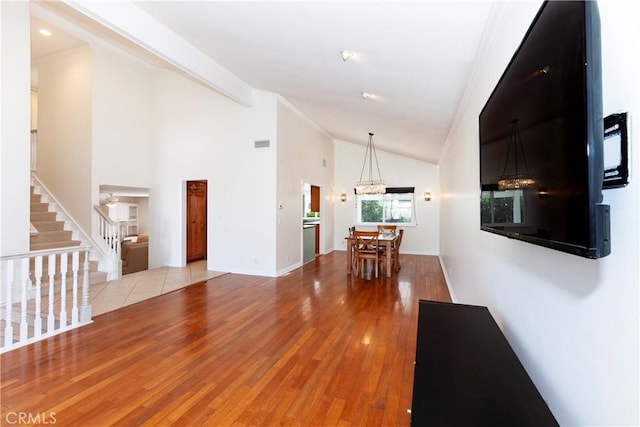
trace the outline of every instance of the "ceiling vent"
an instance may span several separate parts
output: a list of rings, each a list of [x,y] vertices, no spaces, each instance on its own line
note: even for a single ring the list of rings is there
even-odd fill
[[[268,148],[270,145],[270,140],[257,140],[259,141],[255,141],[255,148]]]

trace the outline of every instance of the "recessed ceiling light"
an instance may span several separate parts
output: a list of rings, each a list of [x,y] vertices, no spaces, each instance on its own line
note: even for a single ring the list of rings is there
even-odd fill
[[[372,97],[373,95],[370,93],[366,92],[362,92],[361,95],[363,99],[367,99]]]
[[[341,53],[343,61],[345,61],[345,62],[349,59],[354,56],[354,52],[347,50],[343,50]]]
[[[39,33],[44,36],[49,37],[53,34],[48,30],[49,29],[43,28],[39,30]]]

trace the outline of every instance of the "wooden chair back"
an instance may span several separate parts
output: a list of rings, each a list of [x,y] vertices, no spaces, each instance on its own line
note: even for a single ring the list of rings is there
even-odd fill
[[[378,244],[379,233],[376,231],[368,231],[354,230],[354,238],[356,242],[356,248],[357,250],[365,253],[369,251],[374,251]]]
[[[348,228],[348,235],[349,239],[347,243],[348,244],[350,245],[349,251],[351,252],[351,257],[350,261],[352,270],[356,270],[355,269],[356,262],[355,245],[354,233],[356,229],[355,225]]]
[[[381,258],[378,249],[378,239],[379,235],[378,231],[364,231],[354,230],[354,237],[355,241],[354,248],[356,263],[356,276],[361,272],[362,262],[368,259],[374,260],[375,277],[378,278],[379,264]]]

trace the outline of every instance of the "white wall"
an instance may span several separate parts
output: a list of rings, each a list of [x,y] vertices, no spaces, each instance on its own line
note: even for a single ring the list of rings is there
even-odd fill
[[[31,89],[30,96],[30,103],[31,103],[30,107],[31,115],[30,122],[30,126],[31,130],[36,130],[38,121],[37,120],[37,110],[38,102],[37,91],[36,89],[32,87]]]
[[[99,185],[111,185],[149,188],[152,182],[152,165],[150,161],[153,147],[150,137],[151,131],[152,68],[137,61],[97,45],[92,47],[93,66],[92,83],[92,172],[94,183],[93,189],[94,199],[97,204]]]
[[[281,101],[278,105],[277,138],[277,221],[275,225],[277,229],[277,269],[278,275],[302,264],[302,203],[303,183],[309,183],[320,187],[321,198],[320,253],[327,253],[333,250],[333,179],[334,171],[333,140],[325,133],[308,121],[288,103]]]
[[[244,107],[175,73],[158,69],[153,78],[152,139],[154,143],[154,183],[150,199],[150,259],[153,265],[181,266],[185,264],[185,181],[190,180],[208,180],[208,268],[212,270],[259,275],[275,275],[276,221],[276,147],[254,149],[254,140],[276,140],[276,96],[256,92],[254,107]]]
[[[99,45],[93,45],[92,50],[93,71],[92,76],[92,184],[91,191],[92,205],[98,205],[100,200],[100,186],[104,185],[148,188],[152,187],[153,169],[151,160],[153,157],[153,145],[151,139],[151,125],[152,81],[153,71],[151,67],[127,56]],[[141,198],[139,205],[139,233],[148,233],[148,198]],[[98,215],[92,215],[93,221],[92,234],[96,239],[99,235]]]
[[[29,193],[30,177],[30,67],[29,44],[30,39],[29,2],[0,2],[0,34],[2,58],[0,65],[0,92],[1,96],[0,119],[1,124],[0,163],[0,253],[4,255],[23,253],[29,250],[29,221],[30,199]]]
[[[300,264],[300,206],[302,182],[309,181],[322,186],[324,195],[330,196],[333,173],[333,147],[331,139],[273,94],[255,92],[255,107],[245,107],[176,73],[147,66],[118,52],[97,45],[71,51],[46,59],[39,64],[41,84],[41,124],[44,136],[42,169],[45,181],[66,206],[82,201],[89,208],[99,202],[99,187],[103,185],[150,188],[148,232],[150,236],[150,267],[186,265],[184,185],[189,180],[204,179],[208,181],[208,269],[250,274],[276,275]],[[323,200],[323,248],[328,252],[333,246],[333,209],[329,200]],[[88,160],[91,165],[86,178],[84,162],[77,171],[65,163],[72,160]],[[271,148],[255,149],[254,140],[271,140]],[[68,88],[71,76],[77,78],[78,87]],[[74,208],[69,210],[74,217],[84,214]],[[86,182],[91,190],[76,192]],[[82,180],[82,185],[71,185],[69,180]],[[277,210],[276,199],[286,208]]]
[[[38,175],[64,207],[85,231],[91,230],[92,201],[91,194],[91,180],[92,154],[91,150],[92,122],[91,92],[92,86],[92,62],[90,46],[86,46],[47,57],[38,62],[39,85],[38,90]]]
[[[492,26],[495,30],[479,61],[482,66],[477,69],[441,160],[442,199],[441,214],[441,260],[457,301],[488,306],[561,425],[639,425],[639,374],[640,234],[638,215],[640,211],[638,178],[635,172],[629,187],[604,192],[604,202],[611,205],[612,254],[604,259],[590,260],[479,231],[478,151],[478,115],[538,9],[540,2],[501,4]],[[640,134],[640,93],[637,77],[640,73],[637,44],[640,39],[637,23],[640,19],[637,4],[629,2],[599,2],[602,26],[604,94],[604,112],[630,111],[631,119],[631,138]],[[631,140],[633,171],[638,171],[640,150],[636,150]]]
[[[439,167],[433,164],[389,153],[376,149],[382,178],[389,187],[415,187],[416,211],[417,226],[405,226],[401,252],[410,254],[437,255],[439,251],[439,216],[440,194]],[[354,190],[355,183],[359,180],[366,147],[361,145],[336,140],[334,145],[335,171],[335,194],[336,199],[342,193],[347,193],[347,201],[343,203],[338,200],[335,202],[334,237],[334,249],[339,250],[346,250],[346,244],[344,238],[348,233],[348,228],[355,224],[355,212],[356,208]],[[428,202],[424,201],[423,193],[427,191],[431,192],[432,200]],[[368,135],[363,135],[363,142],[367,141]]]

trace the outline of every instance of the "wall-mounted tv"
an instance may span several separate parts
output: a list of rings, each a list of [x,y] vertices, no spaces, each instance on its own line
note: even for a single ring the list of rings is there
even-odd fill
[[[609,219],[609,206],[602,204],[603,160],[603,130],[600,27],[596,1],[547,1],[542,6],[479,116],[481,207],[481,229],[493,233],[589,258],[599,258],[610,254]]]

